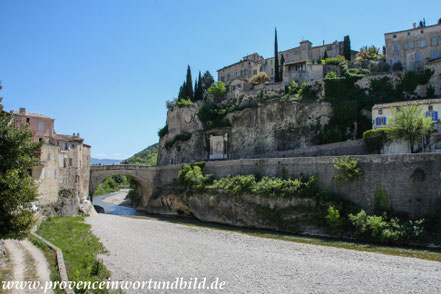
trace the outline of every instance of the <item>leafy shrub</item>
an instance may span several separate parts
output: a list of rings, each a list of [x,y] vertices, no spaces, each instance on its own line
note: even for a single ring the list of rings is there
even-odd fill
[[[211,180],[212,176],[211,174],[203,175],[202,171],[205,166],[205,162],[197,162],[199,163],[188,164],[184,164],[178,174],[177,183],[182,186],[187,187],[190,192],[196,191],[200,191],[204,189],[206,184]]]
[[[161,138],[168,134],[168,125],[166,124],[163,128],[158,131],[158,136]]]
[[[238,175],[233,177],[229,176],[230,177],[225,177],[219,180],[215,180],[211,188],[217,189],[221,189],[226,192],[230,193],[234,195],[238,195],[246,193],[252,193],[256,186],[256,179],[254,175]]]
[[[385,128],[380,128],[382,129],[370,130],[369,130],[363,133],[363,141],[365,145],[368,152],[373,153],[380,153],[380,152],[384,145],[388,140],[387,135],[387,129]]]
[[[200,106],[198,110],[198,116],[200,120],[204,123],[204,127],[207,129],[219,128],[224,127],[229,127],[230,125],[229,121],[224,118],[229,113],[230,109],[221,109],[217,107],[215,103],[205,103]]]
[[[271,78],[264,72],[259,72],[259,73],[250,78],[249,81],[251,84],[255,84],[256,85],[265,83],[271,80]]]
[[[258,181],[254,175],[238,175],[233,177],[226,177],[216,181],[210,186],[207,188],[214,189],[221,189],[226,192],[236,195],[245,194],[250,194],[259,195],[267,197],[281,197],[290,199],[294,197],[313,198],[317,198],[319,193],[317,177],[312,176],[308,178],[303,177],[286,179],[265,177]]]
[[[217,101],[221,99],[225,96],[227,90],[223,82],[221,81],[217,81],[219,82],[216,82],[209,87],[207,91],[207,94],[210,95]]]
[[[358,230],[359,234],[363,235],[369,239],[386,243],[397,243],[395,244],[405,243],[409,240],[415,240],[422,236],[423,230],[422,223],[423,225],[424,220],[406,221],[402,221],[396,217],[392,218],[388,218],[386,214],[381,216],[373,215],[367,215],[365,211],[361,210],[357,215],[349,214],[348,217],[354,227]]]
[[[358,160],[349,156],[345,156],[341,158],[334,158],[333,162],[335,167],[338,171],[339,173],[334,177],[338,181],[350,181],[357,177],[361,176],[362,175],[362,171],[358,166]]]
[[[314,89],[313,88],[312,86],[308,85],[304,82],[302,84],[299,89],[297,82],[293,81],[292,81],[288,88],[287,93],[281,98],[283,99],[294,98],[298,98],[295,100],[301,100],[305,99],[312,100],[316,100],[317,98],[317,93],[318,91]]]
[[[409,71],[404,74],[402,79],[400,83],[397,85],[397,89],[401,92],[402,91],[412,94],[414,92],[418,85],[424,85],[428,83],[434,72],[430,69],[426,69],[423,74],[419,74],[414,71]]]
[[[346,60],[343,55],[342,57],[341,55],[337,57],[331,57],[323,59],[321,61],[322,64],[333,65],[340,65],[340,63],[345,62],[346,62]]]
[[[328,73],[327,73],[325,77],[325,79],[337,79],[338,77],[336,73],[332,71]]]
[[[328,213],[325,217],[328,224],[332,229],[336,229],[340,228],[343,224],[343,220],[338,209],[337,209],[333,206],[330,205],[328,208]]]
[[[175,105],[179,107],[179,108],[189,106],[193,104],[193,102],[189,99],[178,98],[173,101],[175,101]]]

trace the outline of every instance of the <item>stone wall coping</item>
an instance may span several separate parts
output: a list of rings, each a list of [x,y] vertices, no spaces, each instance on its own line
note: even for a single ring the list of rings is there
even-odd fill
[[[67,286],[69,283],[69,281],[65,264],[63,255],[62,250],[57,247],[50,242],[45,239],[34,232],[30,233],[35,237],[43,242],[47,245],[53,250],[55,251],[57,258],[58,269],[60,274],[61,282],[65,282]],[[76,294],[73,290],[66,287],[67,288],[63,289],[66,294]]]

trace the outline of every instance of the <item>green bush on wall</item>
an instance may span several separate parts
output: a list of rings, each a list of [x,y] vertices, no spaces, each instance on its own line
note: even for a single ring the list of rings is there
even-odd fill
[[[338,171],[339,173],[334,177],[338,181],[350,181],[357,177],[361,176],[363,174],[361,169],[358,166],[358,160],[349,156],[345,156],[341,158],[334,158],[333,162],[335,167]]]
[[[380,152],[384,145],[388,140],[387,133],[387,129],[385,128],[380,128],[382,129],[370,130],[369,130],[363,133],[363,141],[369,153],[380,153]]]

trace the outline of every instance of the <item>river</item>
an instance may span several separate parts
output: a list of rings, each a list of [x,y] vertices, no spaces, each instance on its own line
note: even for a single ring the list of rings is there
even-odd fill
[[[97,205],[102,207],[106,214],[121,215],[130,215],[145,216],[146,214],[145,212],[137,210],[131,206],[131,200],[125,200],[126,195],[127,196],[129,189],[122,189],[116,192],[101,195],[93,197],[93,205]]]

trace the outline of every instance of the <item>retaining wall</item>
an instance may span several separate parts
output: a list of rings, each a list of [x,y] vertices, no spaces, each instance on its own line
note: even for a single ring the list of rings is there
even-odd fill
[[[370,209],[373,202],[374,194],[377,188],[381,186],[386,190],[390,197],[395,210],[407,212],[413,218],[422,217],[434,206],[441,203],[441,153],[424,153],[422,154],[373,155],[358,155],[359,165],[363,172],[362,176],[350,182],[336,183],[334,178],[337,172],[333,164],[334,156],[285,158],[247,159],[207,162],[204,173],[212,174],[216,178],[240,174],[254,174],[262,176],[278,176],[308,174],[315,174],[319,176],[321,186],[343,197],[356,203],[365,209]],[[181,165],[157,166],[157,175],[155,181],[156,193],[160,193],[171,188],[171,184],[176,178]]]

